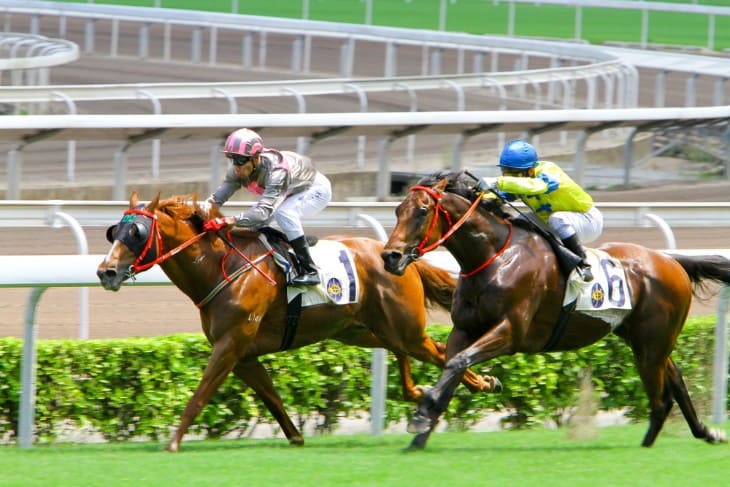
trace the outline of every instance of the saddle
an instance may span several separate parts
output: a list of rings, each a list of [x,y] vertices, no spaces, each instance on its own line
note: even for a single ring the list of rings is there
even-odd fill
[[[300,270],[301,268],[301,264],[297,256],[283,232],[271,227],[263,227],[258,230],[267,238],[269,243],[278,254],[286,258],[290,268]],[[307,244],[311,247],[315,246],[319,239],[316,236],[306,235]]]

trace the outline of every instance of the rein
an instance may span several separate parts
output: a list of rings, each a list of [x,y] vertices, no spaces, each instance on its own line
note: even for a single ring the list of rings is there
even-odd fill
[[[425,186],[419,185],[414,185],[408,190],[413,191],[420,190],[425,192],[431,196],[436,202],[435,208],[436,214],[425,236],[416,249],[420,256],[438,247],[451,237],[463,224],[471,215],[475,211],[481,200],[481,196],[476,199],[457,222],[452,224],[451,219],[448,213],[441,205],[441,200],[444,194]],[[471,277],[485,268],[506,251],[510,244],[513,232],[513,227],[511,223],[508,219],[504,218],[503,221],[509,228],[509,232],[503,246],[483,263],[473,270],[466,273],[461,272],[459,277]],[[448,230],[435,242],[429,245],[426,244],[436,227],[439,215],[444,215],[449,226]]]

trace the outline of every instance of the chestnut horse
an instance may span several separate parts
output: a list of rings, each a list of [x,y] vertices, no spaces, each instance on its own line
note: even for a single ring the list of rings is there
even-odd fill
[[[287,330],[287,296],[285,276],[257,232],[233,231],[229,236],[202,232],[202,224],[206,218],[222,216],[216,208],[209,216],[198,206],[195,197],[174,197],[161,201],[158,196],[146,205],[139,204],[138,194],[133,192],[128,209],[119,223],[108,230],[107,236],[113,246],[97,269],[97,274],[104,289],[117,291],[126,279],[158,263],[171,281],[199,307],[203,332],[212,346],[211,356],[198,387],[186,405],[181,421],[168,447],[169,451],[178,451],[185,432],[231,371],[256,392],[279,424],[291,444],[303,445],[303,437],[289,417],[267,372],[258,360],[259,356],[280,350]],[[295,334],[286,348],[297,348],[327,339],[334,339],[349,345],[384,348],[394,353],[398,361],[404,398],[416,402],[422,398],[423,390],[415,386],[411,377],[409,356],[441,367],[445,366],[445,346],[432,340],[425,332],[426,304],[438,305],[448,311],[456,282],[445,270],[423,263],[398,278],[384,271],[379,255],[384,245],[374,239],[337,237],[353,254],[360,287],[359,302],[346,305],[325,304],[302,308]],[[497,387],[492,379],[468,372],[462,381],[472,392],[489,391]],[[234,245],[230,248],[222,238]]]
[[[397,210],[397,222],[382,254],[386,269],[400,276],[424,253],[442,244],[454,257],[462,270],[450,312],[454,326],[447,342],[447,364],[437,384],[426,393],[408,427],[409,432],[416,433],[410,448],[423,448],[440,415],[445,411],[459,381],[467,367],[507,354],[577,349],[592,344],[611,331],[609,324],[601,319],[574,311],[567,322],[560,320],[566,279],[548,242],[521,218],[512,219],[498,199],[480,201],[465,174],[444,172],[424,178],[412,188]],[[632,306],[612,331],[631,347],[637,368],[649,401],[649,427],[641,445],[648,447],[654,443],[673,404],[677,402],[694,436],[710,443],[726,442],[726,432],[706,427],[698,418],[679,370],[670,356],[688,314],[695,285],[706,279],[730,284],[730,260],[717,256],[674,256],[629,243],[610,243],[599,248],[620,261],[625,271]]]

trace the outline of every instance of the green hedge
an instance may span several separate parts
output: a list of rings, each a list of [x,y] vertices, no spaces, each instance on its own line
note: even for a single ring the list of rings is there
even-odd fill
[[[60,433],[60,426],[69,424],[97,431],[108,441],[120,441],[136,437],[159,439],[169,437],[171,427],[175,427],[207,363],[210,347],[200,334],[184,334],[161,337],[106,340],[42,340],[38,342],[37,391],[35,422],[40,441],[53,441]],[[646,418],[646,400],[629,348],[612,335],[593,346],[574,352],[502,357],[477,371],[498,376],[506,389],[500,394],[472,394],[460,386],[444,418],[452,428],[468,428],[488,411],[512,411],[504,426],[521,427],[551,419],[559,422],[576,402],[579,381],[586,368],[591,370],[600,409],[626,408],[630,417]],[[261,358],[293,418],[301,424],[316,416],[323,429],[336,427],[337,419],[369,411],[371,351],[328,342]],[[244,429],[254,421],[273,421],[261,402],[234,377],[229,377],[192,426],[189,432],[213,438]],[[709,410],[715,317],[691,320],[680,338],[675,355],[700,414]],[[0,338],[0,437],[16,432],[19,406],[22,339]],[[414,404],[402,402],[396,361],[388,358],[387,422],[397,422],[413,413]],[[441,372],[435,366],[414,363],[414,378],[419,385],[435,384]],[[450,329],[441,325],[428,328],[434,339],[444,341]]]

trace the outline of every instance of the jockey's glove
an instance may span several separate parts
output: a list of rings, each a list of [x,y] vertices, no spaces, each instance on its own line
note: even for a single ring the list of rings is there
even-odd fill
[[[488,191],[493,189],[497,189],[498,185],[498,177],[481,177],[474,188],[478,191],[483,192]]]
[[[208,220],[203,224],[203,229],[208,232],[216,232],[228,226],[228,224],[225,218],[216,218],[214,219]]]

